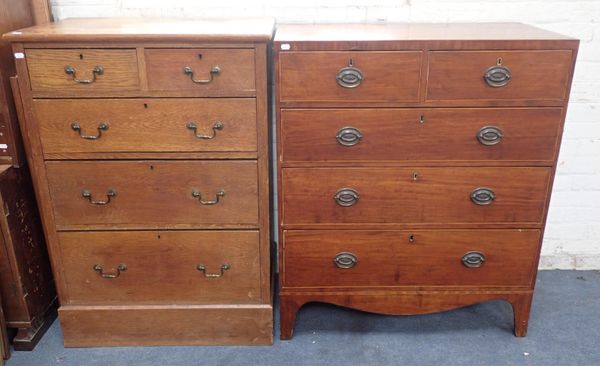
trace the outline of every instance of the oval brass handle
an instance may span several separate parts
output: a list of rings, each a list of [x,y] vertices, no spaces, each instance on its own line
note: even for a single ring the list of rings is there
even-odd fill
[[[347,252],[340,252],[334,257],[333,261],[336,266],[337,267],[343,269],[348,269],[353,267],[357,264],[358,260],[358,258],[353,253]]]
[[[106,205],[111,202],[111,198],[116,196],[117,194],[116,190],[112,189],[108,190],[106,194],[107,198],[106,200],[93,200],[91,191],[89,190],[84,189],[81,193],[83,198],[87,199],[91,204],[98,205]]]
[[[220,273],[215,274],[209,273],[206,272],[206,266],[202,264],[198,264],[197,267],[196,267],[198,271],[203,272],[204,272],[204,277],[209,278],[219,278],[223,276],[224,275],[224,271],[228,270],[232,267],[228,264],[222,264],[220,268]]]
[[[468,267],[469,268],[476,268],[481,267],[484,263],[486,259],[484,254],[480,252],[474,251],[473,251],[465,253],[461,259],[461,260],[464,266]]]
[[[503,137],[503,131],[499,128],[495,126],[486,126],[481,128],[478,132],[476,136],[478,141],[483,145],[490,146],[500,143]]]
[[[215,75],[219,75],[221,71],[220,67],[217,65],[211,67],[211,69],[209,73],[211,78],[207,79],[194,79],[194,73],[193,69],[189,66],[185,66],[183,69],[184,74],[189,75],[191,80],[195,83],[198,84],[207,84],[213,81]]]
[[[98,139],[102,137],[102,132],[108,130],[109,126],[108,123],[104,122],[100,123],[97,128],[98,133],[96,134],[98,135],[83,135],[81,126],[79,122],[75,121],[71,125],[72,130],[78,132],[79,136],[84,139],[90,140],[94,140]]]
[[[498,87],[502,87],[508,84],[511,78],[511,74],[510,69],[504,66],[497,65],[487,69],[484,74],[484,78],[486,82],[489,86],[497,88]]]
[[[197,126],[195,122],[191,121],[187,123],[186,127],[194,132],[195,137],[199,139],[211,139],[215,138],[217,133],[216,131],[220,131],[223,130],[224,126],[222,122],[218,121],[215,122],[212,127],[212,134],[208,135],[202,134],[198,134],[197,131]]]
[[[363,75],[361,71],[353,66],[349,66],[339,70],[336,76],[337,83],[341,86],[345,88],[356,88],[361,84],[363,79]]]
[[[225,192],[222,188],[221,190],[217,191],[215,200],[203,200],[202,198],[202,194],[200,191],[194,190],[192,191],[192,195],[194,198],[198,198],[200,203],[203,205],[214,205],[218,203],[219,203],[221,197],[225,196]]]
[[[336,139],[340,145],[347,146],[353,146],[359,143],[363,136],[361,132],[357,128],[351,127],[342,127],[336,135]]]
[[[100,274],[101,278],[113,279],[119,277],[121,273],[127,270],[127,265],[124,263],[122,263],[117,266],[116,271],[105,273],[101,264],[96,264],[93,266],[93,270]]]
[[[488,205],[492,203],[496,198],[496,194],[489,188],[481,187],[477,188],[471,192],[470,197],[472,202],[478,205]]]
[[[66,65],[68,66],[65,66],[64,70],[66,74],[71,76],[73,81],[83,84],[89,84],[93,83],[97,80],[97,76],[102,75],[103,75],[104,71],[103,67],[101,66],[95,66],[93,70],[92,71],[93,78],[91,79],[78,79],[77,77],[75,68],[70,65]]]
[[[344,207],[348,207],[353,205],[357,203],[360,197],[357,191],[351,188],[342,188],[335,193],[334,198],[337,204]]]

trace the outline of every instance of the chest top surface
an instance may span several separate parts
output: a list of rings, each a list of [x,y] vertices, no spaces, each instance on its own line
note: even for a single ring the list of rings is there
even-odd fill
[[[10,32],[4,35],[5,39],[11,42],[68,42],[87,41],[110,42],[158,41],[223,42],[266,42],[271,40],[275,24],[273,18],[264,17],[260,18],[213,18],[191,19],[153,18],[74,18],[52,23],[39,25]]]

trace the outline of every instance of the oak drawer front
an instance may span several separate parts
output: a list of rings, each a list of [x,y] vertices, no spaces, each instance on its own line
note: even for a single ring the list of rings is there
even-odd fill
[[[326,110],[288,109],[281,111],[281,134],[283,162],[306,161],[389,161],[393,160],[484,161],[553,161],[555,154],[562,113],[562,109],[525,109],[330,109]]]
[[[318,231],[285,231],[285,249],[283,256],[285,272],[284,286],[302,287],[344,286],[349,287],[372,286],[469,286],[474,285],[529,286],[534,269],[540,234],[539,230],[486,230],[442,231]]]
[[[258,220],[257,166],[256,161],[107,161],[97,162],[84,161],[80,162],[46,162],[50,194],[52,199],[56,225],[124,225],[144,227],[155,227],[232,224],[257,226]]]
[[[429,53],[429,64],[427,94],[427,100],[500,100],[504,99],[519,100],[552,100],[561,101],[565,99],[568,88],[569,75],[572,61],[572,52],[560,50],[544,51],[505,51],[437,51]]]
[[[33,102],[44,153],[107,152],[186,152],[209,151],[256,151],[257,144],[256,125],[256,101],[252,98],[218,99],[172,98],[174,99],[110,99],[58,100],[38,99]]]
[[[381,102],[418,101],[422,52],[290,52],[279,54],[279,91],[281,101],[332,102],[339,102],[346,103],[359,101],[372,102]]]
[[[91,94],[95,92],[124,91],[132,91],[139,90],[140,84],[136,51],[131,49],[26,49],[26,56],[32,92],[51,92],[56,91],[61,94],[77,96],[84,94]]]
[[[258,240],[258,231],[144,231],[114,232],[59,232],[62,263],[68,290],[69,304],[130,304],[143,303],[168,304],[255,303],[259,301],[260,295]]]
[[[255,72],[256,74],[254,49],[145,49],[145,55],[146,67],[149,91],[180,91],[200,96],[252,96],[256,95]]]
[[[284,168],[282,174],[283,208],[283,224],[349,224],[372,223],[443,223],[447,224],[500,223],[526,223],[541,224],[544,211],[551,168],[489,168],[477,167],[473,168]]]

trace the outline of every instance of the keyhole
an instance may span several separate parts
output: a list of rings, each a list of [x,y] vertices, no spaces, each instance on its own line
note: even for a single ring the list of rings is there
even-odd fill
[[[425,120],[425,119],[424,115],[420,115],[420,119],[419,122],[420,124],[424,124]]]
[[[417,181],[419,178],[419,176],[417,172],[413,172],[412,179],[413,181]]]
[[[80,60],[83,60],[83,54],[80,53],[79,56]]]
[[[161,235],[159,233],[157,236],[157,239],[161,239]]]
[[[154,166],[152,165],[150,165],[150,170],[154,170]]]
[[[409,243],[413,243],[415,242],[415,238],[414,234],[409,234],[408,238],[409,242]]]
[[[202,59],[203,55],[202,57],[202,54],[198,54],[198,58],[201,59]]]
[[[349,67],[353,67],[353,65],[354,63],[352,58],[350,58],[349,61]]]
[[[501,66],[503,61],[503,58],[502,57],[498,57],[497,60],[497,66]]]
[[[144,103],[144,108],[147,109],[148,109],[148,104],[146,103]]]

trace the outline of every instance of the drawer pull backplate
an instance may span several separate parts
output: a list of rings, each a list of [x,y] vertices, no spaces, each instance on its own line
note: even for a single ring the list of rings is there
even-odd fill
[[[495,126],[486,126],[481,128],[478,132],[476,136],[478,140],[482,145],[491,146],[500,143],[503,137],[503,131],[499,128]]]
[[[228,270],[232,267],[228,264],[222,264],[220,268],[220,273],[212,274],[214,273],[207,273],[206,270],[206,266],[202,264],[198,264],[196,268],[197,268],[197,270],[204,273],[204,277],[209,278],[219,278],[223,276],[224,275],[224,271]]]
[[[218,121],[215,122],[212,127],[212,132],[210,135],[206,134],[198,134],[197,131],[197,125],[195,122],[191,121],[187,123],[186,127],[194,132],[195,137],[199,139],[212,139],[216,137],[217,133],[217,131],[219,131],[223,130],[224,126],[222,122]]]
[[[117,267],[115,271],[111,272],[104,272],[102,265],[98,264],[93,265],[93,270],[97,272],[103,278],[109,279],[113,279],[119,277],[121,273],[127,270],[127,265],[124,263],[120,263]]]
[[[362,82],[363,78],[363,74],[358,68],[354,67],[352,58],[349,61],[349,66],[343,68],[339,70],[336,76],[337,83],[342,87],[347,88],[355,88],[359,86]]]
[[[357,128],[351,127],[342,127],[335,136],[339,144],[343,146],[348,146],[348,147],[356,145],[359,143],[363,136],[361,132]]]
[[[489,205],[495,200],[496,196],[493,190],[489,188],[481,187],[472,191],[470,195],[472,202],[478,205]]]
[[[183,70],[184,74],[189,75],[191,80],[195,83],[198,84],[206,84],[210,83],[214,80],[214,76],[220,74],[221,70],[219,66],[217,65],[211,67],[210,73],[210,78],[208,79],[194,79],[194,73],[193,69],[189,66],[184,67]]]
[[[487,69],[484,75],[484,79],[489,86],[497,88],[507,85],[511,78],[511,74],[510,69],[504,66],[497,65]]]
[[[97,135],[83,135],[81,126],[79,122],[75,121],[75,122],[71,123],[71,128],[72,130],[77,132],[82,139],[92,140],[96,140],[102,137],[102,133],[103,131],[107,131],[109,127],[108,123],[104,122],[100,123],[97,128],[97,132],[98,131]]]
[[[334,198],[337,204],[344,207],[348,207],[353,205],[357,203],[360,197],[357,191],[351,188],[342,188],[335,193]]]
[[[336,266],[337,267],[343,269],[348,269],[354,267],[358,261],[358,258],[353,253],[347,252],[340,252],[334,257],[333,261]]]
[[[83,198],[87,199],[91,204],[98,205],[106,205],[110,203],[111,202],[111,198],[116,196],[117,194],[116,190],[112,189],[108,190],[106,194],[107,198],[106,200],[95,200],[92,198],[92,194],[90,190],[84,189],[81,193]]]
[[[461,260],[464,266],[465,266],[469,268],[477,268],[481,267],[484,263],[486,259],[484,254],[480,252],[472,251],[473,252],[468,252],[464,254]]]
[[[218,191],[217,190],[215,200],[203,200],[202,198],[202,194],[200,191],[194,190],[192,191],[192,195],[194,198],[198,198],[199,202],[203,205],[214,205],[219,203],[220,202],[220,198],[224,196],[226,192],[222,189]]]

